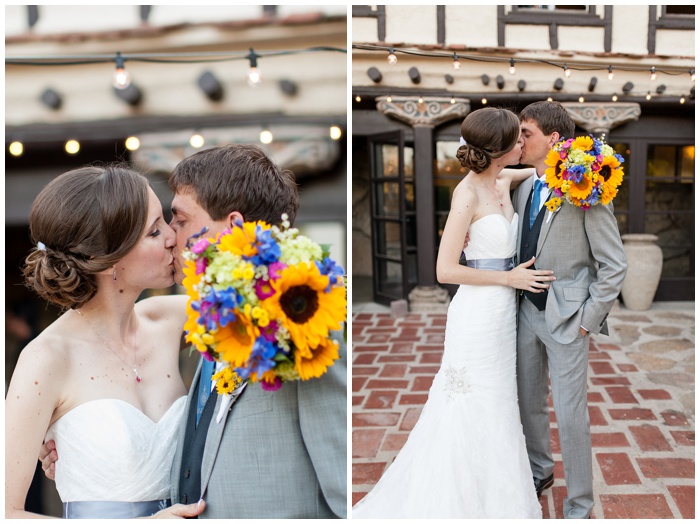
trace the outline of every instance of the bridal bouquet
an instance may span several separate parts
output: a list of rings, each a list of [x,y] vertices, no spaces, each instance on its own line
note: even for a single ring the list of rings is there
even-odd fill
[[[219,394],[230,394],[243,380],[258,381],[265,390],[278,390],[284,381],[319,378],[339,358],[338,343],[329,336],[330,330],[340,329],[346,318],[347,301],[343,269],[330,259],[322,247],[290,227],[284,215],[282,227],[272,226],[264,222],[240,222],[214,239],[201,238],[202,233],[191,239],[184,255],[186,261],[184,285],[190,299],[187,307],[186,338],[206,359],[224,362],[228,365],[213,377]]]
[[[562,199],[582,209],[589,209],[592,205],[610,203],[616,195],[624,174],[621,165],[625,160],[602,140],[591,136],[581,136],[573,139],[563,140],[557,143],[550,151],[545,161],[549,167],[546,171],[546,183],[553,191],[553,197],[545,204],[550,211],[554,212],[562,205]]]

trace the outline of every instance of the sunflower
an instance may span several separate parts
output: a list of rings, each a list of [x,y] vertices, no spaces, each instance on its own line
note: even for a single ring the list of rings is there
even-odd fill
[[[233,392],[237,386],[241,384],[242,380],[230,367],[226,367],[212,376],[212,381],[216,383],[216,387],[217,393],[221,395],[225,394],[229,394]]]
[[[324,339],[320,345],[310,350],[312,356],[306,357],[299,352],[295,353],[295,369],[298,373],[301,380],[306,380],[319,377],[325,373],[329,367],[333,365],[333,362],[339,358],[339,354],[338,350],[339,346],[337,342],[331,339]]]
[[[196,263],[190,260],[186,260],[183,269],[184,278],[182,284],[185,287],[187,296],[192,300],[195,300],[199,299],[199,294],[196,288],[204,276],[196,273]]]
[[[581,136],[576,138],[571,144],[570,148],[573,149],[583,151],[589,151],[593,146],[594,142],[592,138],[588,136]]]
[[[311,358],[311,348],[319,346],[328,335],[329,330],[339,328],[346,316],[346,295],[344,286],[335,286],[324,292],[329,285],[329,277],[321,274],[315,263],[302,262],[297,265],[289,266],[282,271],[280,278],[272,283],[277,293],[264,301],[263,305],[270,315],[270,319],[275,320],[288,330],[298,352],[307,357]]]
[[[568,195],[573,199],[585,200],[590,194],[593,187],[592,181],[589,175],[585,174],[582,177],[580,183],[572,182]]]
[[[214,335],[214,339],[217,344],[216,349],[221,358],[235,367],[240,367],[244,365],[248,359],[252,351],[254,342],[259,333],[249,318],[242,314],[238,313],[235,321],[228,324],[224,328],[220,328]]]
[[[219,249],[222,251],[227,251],[239,256],[251,257],[257,254],[257,249],[255,244],[256,236],[256,229],[258,226],[265,227],[266,225],[261,222],[244,222],[242,225],[233,227],[231,231],[221,236],[219,243]],[[269,225],[265,228],[269,229]]]
[[[546,165],[550,166],[545,172],[547,186],[553,189],[560,187],[562,182],[562,171],[561,167],[563,163],[559,152],[553,149],[549,151],[549,152],[545,160]]]
[[[613,156],[609,156],[604,158],[600,165],[599,175],[604,179],[604,187],[607,187],[611,189],[617,188],[621,184],[623,177],[623,171],[620,167],[620,162]]]
[[[603,184],[600,204],[606,205],[610,203],[618,193],[618,189],[607,184]]]

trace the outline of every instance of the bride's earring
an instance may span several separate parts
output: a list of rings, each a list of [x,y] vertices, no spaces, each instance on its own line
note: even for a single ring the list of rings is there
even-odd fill
[[[113,281],[116,281],[117,280],[116,269],[116,267],[113,272]]]

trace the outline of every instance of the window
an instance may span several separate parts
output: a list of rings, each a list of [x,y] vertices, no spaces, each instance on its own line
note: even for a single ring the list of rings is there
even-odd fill
[[[670,15],[690,16],[694,16],[695,12],[695,6],[691,4],[689,5],[673,5],[663,6],[663,16]]]

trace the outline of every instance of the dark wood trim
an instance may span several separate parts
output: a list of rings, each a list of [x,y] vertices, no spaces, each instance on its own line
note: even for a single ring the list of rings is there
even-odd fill
[[[612,14],[612,6],[605,6],[604,13],[602,18],[597,14],[595,5],[589,6],[587,11],[575,14],[570,13],[544,10],[535,12],[531,11],[519,11],[515,5],[510,13],[506,14],[504,5],[499,5],[497,10],[498,30],[498,46],[505,47],[505,29],[507,24],[532,25],[549,25],[549,31],[550,45],[552,49],[558,49],[558,26],[604,27],[604,51],[611,52]]]
[[[414,155],[416,215],[422,219],[417,222],[417,252],[418,286],[431,286],[437,284],[435,269],[436,265],[435,238],[434,191],[433,185],[435,148],[434,137],[434,128],[427,126],[415,126],[414,131]]]
[[[377,27],[378,33],[377,37],[379,42],[384,42],[386,37],[386,15],[385,6],[381,5],[376,5],[376,10],[372,10],[371,5],[352,5],[352,16],[360,18],[377,18]]]
[[[437,42],[444,45],[446,41],[445,13],[445,5],[437,5]]]
[[[658,10],[656,5],[649,5],[649,12],[648,39],[648,50],[649,54],[656,54],[656,31],[660,29],[695,30],[695,16],[670,15],[666,14],[666,6],[661,6],[661,15],[657,16]]]

